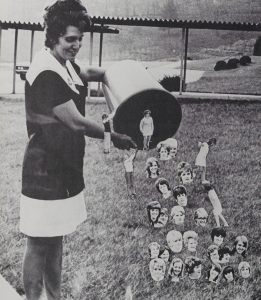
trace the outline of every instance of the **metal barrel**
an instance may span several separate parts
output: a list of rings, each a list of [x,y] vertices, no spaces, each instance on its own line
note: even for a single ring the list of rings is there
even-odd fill
[[[140,131],[139,125],[143,117],[143,112],[147,109],[151,111],[151,115],[154,125],[154,131],[151,139],[150,148],[155,148],[159,142],[171,137],[177,132],[181,121],[182,115],[180,104],[175,97],[161,86],[139,62],[128,60],[115,63],[106,70],[104,77],[103,90],[109,110],[113,115],[113,127],[115,132],[128,135],[135,141],[139,149],[143,149],[143,137]]]

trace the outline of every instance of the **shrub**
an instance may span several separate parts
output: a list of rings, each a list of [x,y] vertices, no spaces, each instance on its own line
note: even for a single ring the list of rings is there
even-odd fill
[[[179,91],[180,89],[180,77],[178,76],[164,76],[164,78],[158,82],[168,91],[171,92],[175,91]],[[184,91],[184,81],[182,87]]]
[[[227,66],[226,62],[224,61],[218,61],[215,66],[214,69],[216,71],[225,70]]]
[[[254,45],[254,50],[253,55],[256,56],[261,56],[261,37],[260,35],[257,39],[255,44]]]
[[[238,59],[234,58],[233,59],[229,59],[227,63],[227,69],[233,69],[237,68],[237,65],[240,61]]]
[[[248,56],[242,56],[240,59],[240,65],[244,66],[250,63],[251,63],[251,58]]]

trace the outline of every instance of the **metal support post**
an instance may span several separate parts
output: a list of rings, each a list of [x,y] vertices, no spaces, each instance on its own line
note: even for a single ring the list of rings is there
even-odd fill
[[[93,32],[90,32],[90,47],[89,60],[89,64],[90,66],[92,65],[92,61],[93,45]],[[90,100],[91,84],[89,81],[88,86],[88,99]]]
[[[17,50],[18,34],[18,29],[15,29],[15,37],[14,52],[14,56],[13,71],[13,94],[15,94],[15,89],[16,73],[16,66],[17,54]]]
[[[103,32],[101,32],[100,35],[100,39],[99,54],[99,67],[101,67],[102,58],[102,54],[103,38]],[[97,95],[99,98],[100,94],[100,81],[98,84],[98,95]]]
[[[30,56],[30,64],[32,61],[33,56],[33,52],[34,38],[34,30],[32,30],[31,35],[31,41]]]
[[[182,95],[182,91],[183,79],[183,70],[184,54],[184,40],[185,32],[185,28],[182,28],[182,36],[181,45],[182,43],[181,47],[182,45],[181,50],[181,59],[180,74],[180,88],[179,95]]]

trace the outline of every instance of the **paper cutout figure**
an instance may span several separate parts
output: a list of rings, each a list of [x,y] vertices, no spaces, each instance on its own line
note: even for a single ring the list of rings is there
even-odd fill
[[[236,252],[244,257],[246,257],[246,253],[248,249],[248,240],[246,236],[238,236],[235,241],[233,245],[233,249],[232,249],[231,253],[233,256]]]
[[[223,246],[223,247],[218,249],[219,258],[219,262],[222,264],[229,263],[230,257],[230,248],[229,250],[228,246]]]
[[[201,276],[202,267],[201,260],[199,258],[192,256],[190,256],[185,259],[185,268],[188,273],[190,279],[199,279]]]
[[[168,273],[169,277],[170,278],[172,282],[178,282],[183,276],[184,263],[183,262],[180,258],[174,258],[171,263],[169,269]]]
[[[211,233],[211,238],[213,242],[213,243],[219,247],[222,245],[223,241],[226,236],[226,232],[225,229],[218,227],[219,228],[214,228]]]
[[[228,266],[224,268],[223,271],[223,278],[228,282],[232,282],[234,279],[234,269],[230,266]]]
[[[165,263],[169,262],[171,258],[171,251],[169,247],[164,245],[162,245],[161,247],[160,245],[159,253],[158,257],[164,260]]]
[[[107,114],[103,114],[102,117],[102,121],[104,125],[104,153],[106,154],[110,153],[111,134],[110,119],[108,115]]]
[[[183,225],[184,223],[185,215],[185,211],[183,207],[179,206],[174,206],[171,211],[171,217],[175,225]]]
[[[158,258],[159,254],[160,245],[156,242],[153,242],[148,245],[149,254],[151,259],[156,258]]]
[[[160,212],[160,215],[159,215],[157,223],[154,224],[155,229],[156,228],[160,228],[166,225],[168,221],[168,212],[167,208],[162,208]]]
[[[217,283],[222,269],[221,270],[221,266],[216,264],[217,265],[212,265],[211,269],[207,271],[207,275],[208,281],[215,283]]]
[[[198,148],[199,146],[200,150],[196,158],[195,166],[196,165],[199,169],[200,174],[201,172],[201,180],[202,184],[210,183],[208,180],[207,182],[205,177],[206,175],[206,160],[210,147],[216,144],[216,139],[210,139],[209,141],[201,143],[200,141],[198,144]]]
[[[178,175],[180,182],[180,183],[184,185],[189,184],[193,182],[193,172],[192,168],[190,164],[186,162],[180,162],[178,165],[177,170],[178,168]]]
[[[194,220],[196,225],[199,226],[205,227],[207,223],[208,218],[208,214],[206,210],[204,208],[201,208],[197,209],[194,213]]]
[[[149,267],[151,275],[153,279],[154,280],[158,282],[164,279],[166,269],[166,265],[163,259],[159,258],[155,258],[150,261]]]
[[[183,235],[183,239],[185,247],[191,252],[196,252],[196,250],[198,243],[198,234],[194,231],[186,231]]]
[[[164,178],[159,178],[155,183],[155,185],[158,191],[163,197],[164,199],[168,199],[171,195],[171,189],[168,181]]]
[[[147,206],[147,212],[149,220],[149,222],[153,227],[158,221],[158,219],[160,214],[161,208],[161,204],[157,201],[151,201]]]
[[[180,185],[173,188],[173,195],[177,202],[180,206],[185,207],[187,204],[187,193],[186,188],[182,185]]]
[[[164,161],[169,160],[171,159],[170,152],[170,147],[166,146],[167,145],[160,144],[160,147],[157,149],[158,153],[159,160]]]
[[[149,110],[145,110],[143,113],[144,116],[140,123],[140,130],[143,136],[143,150],[148,151],[149,149],[149,145],[151,138],[152,134],[153,136],[154,127],[153,120],[151,116],[151,111]]]
[[[157,151],[160,152],[159,148],[160,149],[162,145],[166,147],[167,148],[169,153],[167,157],[168,157],[168,159],[172,158],[172,159],[176,157],[177,153],[177,140],[173,138],[169,138],[159,143],[158,144],[156,148]]]
[[[219,264],[220,260],[219,262],[218,246],[216,245],[210,245],[207,250],[207,255],[209,259],[210,259],[213,264]]]
[[[159,172],[159,164],[157,159],[153,157],[151,157],[147,159],[146,166],[147,177],[150,178],[156,178],[158,177],[160,173]]]
[[[182,248],[182,235],[179,231],[173,230],[169,232],[168,233],[166,237],[167,243],[169,247],[174,253],[178,253],[181,252]]]
[[[205,185],[204,186],[206,191],[208,191],[208,197],[213,207],[213,212],[217,227],[220,227],[220,220],[222,221],[225,227],[229,226],[226,220],[222,214],[222,207],[219,199],[212,185],[208,184]]]
[[[127,187],[127,195],[130,197],[134,198],[136,195],[134,184],[134,179],[133,175],[134,167],[134,162],[138,149],[133,149],[130,154],[129,156],[125,153],[123,157],[125,170],[125,176]]]
[[[251,271],[250,264],[248,262],[244,261],[243,261],[239,263],[238,270],[239,274],[242,278],[246,279],[250,277]]]

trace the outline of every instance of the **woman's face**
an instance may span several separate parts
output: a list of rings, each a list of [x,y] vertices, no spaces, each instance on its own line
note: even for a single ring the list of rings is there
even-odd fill
[[[166,224],[168,220],[168,215],[164,213],[161,213],[158,220],[158,223],[161,223],[162,225],[166,225]]]
[[[181,252],[182,248],[182,236],[177,235],[173,235],[169,237],[167,241],[169,247],[172,251],[177,253]]]
[[[150,209],[150,213],[151,219],[152,221],[156,221],[157,218],[159,214],[159,209],[155,208],[151,208],[153,209]]]
[[[215,243],[213,244],[217,244],[215,245],[220,246],[223,242],[224,238],[220,235],[221,236],[214,236],[213,242]]]
[[[182,171],[181,175],[179,176],[181,176],[181,180],[183,184],[187,184],[192,182],[192,176],[190,170],[186,170],[188,171]]]
[[[67,26],[66,31],[63,35],[59,37],[57,45],[56,43],[51,51],[51,52],[60,63],[65,63],[63,62],[67,60],[74,61],[75,58],[78,52],[82,45],[82,42],[83,34],[77,27],[73,26]]]
[[[150,116],[149,112],[148,114],[147,112],[145,115],[146,118],[149,118]]]
[[[180,206],[184,206],[183,207],[187,205],[187,197],[185,193],[182,194],[178,195],[177,196],[177,202]]]
[[[184,222],[185,216],[183,212],[176,212],[173,216],[174,223],[177,225],[182,225]]]
[[[165,147],[161,147],[160,152],[160,158],[162,158],[160,159],[167,158],[168,155],[167,150]]]
[[[194,252],[196,251],[197,243],[197,242],[194,238],[190,238],[188,241],[188,245],[187,246],[189,251]]]
[[[165,184],[161,184],[163,185],[159,184],[159,189],[162,194],[164,194],[168,192],[169,190],[168,191],[168,186]]]
[[[158,169],[158,165],[157,162],[154,161],[154,163],[153,161],[150,168],[149,166],[151,174],[156,174]]]
[[[170,150],[170,155],[173,159],[176,155],[177,153],[177,148],[176,147],[172,147]]]
[[[178,276],[181,272],[182,270],[182,263],[180,262],[175,262],[174,267],[173,265],[173,269],[174,275]]]
[[[199,278],[201,275],[201,270],[202,268],[201,264],[196,266],[195,266],[193,271],[193,275],[197,278]]]
[[[236,250],[238,254],[242,254],[245,250],[246,252],[246,247],[245,247],[243,242],[241,241],[239,241],[236,246]]]
[[[163,250],[165,251],[161,254],[160,258],[164,260],[166,262],[168,262],[169,258],[169,251],[167,250]]]
[[[215,263],[219,262],[219,257],[218,250],[216,249],[211,253],[210,254],[210,258],[213,263]]]
[[[150,250],[150,252],[151,258],[155,258],[158,257],[159,253],[159,247],[156,245],[151,245]]]
[[[228,282],[234,281],[233,280],[233,274],[234,273],[230,272],[224,275],[224,276]]]
[[[250,275],[250,271],[249,267],[244,267],[244,265],[241,269],[241,272],[240,273],[243,278],[248,278]]]

